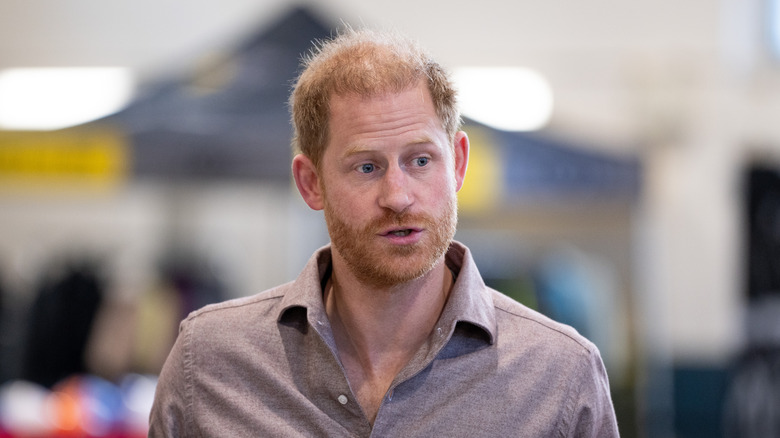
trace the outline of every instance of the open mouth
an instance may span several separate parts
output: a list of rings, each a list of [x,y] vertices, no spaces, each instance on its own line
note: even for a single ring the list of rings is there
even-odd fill
[[[391,237],[396,237],[401,238],[409,236],[422,230],[419,228],[412,227],[410,228],[399,228],[387,229],[383,234],[384,236]]]

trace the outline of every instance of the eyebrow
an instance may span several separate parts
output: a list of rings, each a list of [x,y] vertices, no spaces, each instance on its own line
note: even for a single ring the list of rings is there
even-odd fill
[[[356,155],[374,152],[379,149],[369,147],[363,144],[348,147],[344,154],[345,157],[350,157]],[[419,145],[432,144],[436,143],[429,137],[420,137],[404,145],[404,147]]]

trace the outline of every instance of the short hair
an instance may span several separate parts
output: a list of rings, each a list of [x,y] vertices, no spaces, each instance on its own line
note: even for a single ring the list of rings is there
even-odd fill
[[[424,79],[431,95],[436,113],[448,138],[451,142],[462,123],[456,100],[456,93],[450,77],[443,67],[416,43],[395,33],[379,32],[366,29],[356,30],[348,27],[333,39],[316,43],[313,51],[301,61],[303,70],[295,83],[289,102],[293,127],[293,149],[309,157],[318,169],[329,138],[329,122],[330,100],[333,95],[355,94],[369,97],[388,92],[400,92],[413,86]]]

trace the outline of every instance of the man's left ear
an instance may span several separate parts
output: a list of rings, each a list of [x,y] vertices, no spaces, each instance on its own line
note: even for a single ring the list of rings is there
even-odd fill
[[[470,143],[467,135],[463,130],[456,133],[454,140],[455,169],[456,191],[460,190],[463,184],[468,164]]]

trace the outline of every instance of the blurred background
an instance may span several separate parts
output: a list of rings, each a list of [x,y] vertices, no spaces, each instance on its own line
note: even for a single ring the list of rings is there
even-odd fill
[[[398,29],[416,39],[456,75],[472,147],[470,167],[460,198],[460,226],[456,238],[469,245],[487,282],[516,299],[576,328],[599,346],[607,366],[622,437],[780,437],[780,79],[780,0],[591,1],[485,0],[481,2],[316,0],[162,0],[4,0],[0,5],[0,436],[143,436],[156,377],[185,314],[208,303],[255,293],[294,278],[314,250],[329,241],[321,215],[307,209],[290,180],[290,133],[286,101],[301,56],[343,24]]]

